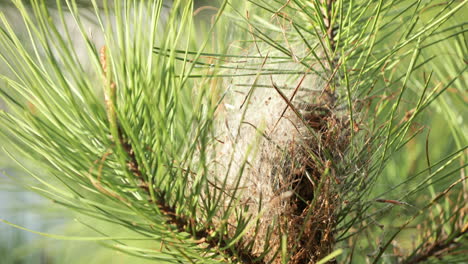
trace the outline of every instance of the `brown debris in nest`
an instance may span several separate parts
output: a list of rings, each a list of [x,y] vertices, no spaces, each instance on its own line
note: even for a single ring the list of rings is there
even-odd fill
[[[259,147],[267,149],[259,158],[264,162],[273,165],[271,186],[276,196],[274,205],[270,201],[268,214],[261,216],[265,224],[261,226],[264,230],[256,234],[257,238],[261,237],[268,232],[267,228],[277,222],[275,230],[271,231],[269,239],[271,253],[267,255],[266,260],[276,264],[283,263],[281,254],[273,254],[280,249],[282,234],[287,234],[287,250],[290,257],[289,264],[315,263],[331,253],[335,242],[333,234],[336,222],[336,211],[339,206],[339,198],[337,184],[339,184],[337,169],[333,166],[341,161],[349,141],[350,127],[345,118],[336,116],[335,111],[327,106],[323,106],[308,104],[295,104],[297,109],[290,109],[286,117],[291,124],[299,133],[288,142],[283,154],[272,157],[271,149],[267,148],[268,142]],[[286,199],[279,199],[282,195],[288,192],[292,194]],[[252,254],[259,256],[263,251],[258,250]],[[257,249],[265,245],[258,243]],[[295,107],[290,101],[289,107]],[[300,112],[300,117],[294,115]],[[315,137],[309,133],[316,133]]]
[[[246,187],[246,192],[241,200],[250,205],[249,212],[255,217],[261,211],[258,225],[254,225],[245,235],[241,243],[256,257],[264,257],[264,263],[283,264],[281,252],[282,235],[286,235],[288,257],[291,264],[314,263],[330,254],[335,243],[333,234],[336,223],[336,211],[339,206],[338,184],[341,173],[335,165],[341,162],[348,145],[351,127],[345,116],[338,116],[337,111],[328,105],[325,98],[318,98],[315,104],[292,102],[291,97],[280,93],[280,98],[273,98],[266,107],[265,114],[269,114],[268,109],[277,109],[269,117],[267,129],[271,129],[258,146],[259,152],[258,158],[252,160],[245,172],[246,176],[242,185]],[[244,120],[243,124],[258,124],[257,117],[261,106]],[[251,105],[256,106],[266,98],[271,98],[271,94],[254,93],[254,100]],[[253,130],[252,126],[244,125],[241,130],[240,137],[246,137],[248,129]],[[264,200],[260,203],[254,200],[262,196]],[[236,219],[232,219],[231,225],[236,226]],[[287,111],[283,111],[284,102],[287,106]],[[278,115],[284,117],[278,122]]]
[[[343,120],[335,116],[332,110],[327,107],[315,105],[302,105],[303,117],[309,127],[317,133],[319,137],[308,137],[297,147],[290,152],[292,164],[300,167],[290,171],[287,175],[290,188],[297,194],[291,200],[283,214],[285,220],[283,224],[285,230],[288,235],[288,251],[292,252],[289,264],[314,263],[331,253],[334,243],[333,231],[335,226],[335,217],[339,199],[336,186],[337,182],[333,164],[341,158],[348,142],[348,128]]]

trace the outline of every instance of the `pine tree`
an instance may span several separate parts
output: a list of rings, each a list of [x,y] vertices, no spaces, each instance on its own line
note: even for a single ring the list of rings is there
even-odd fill
[[[0,57],[9,71],[2,75],[0,91],[7,108],[0,113],[1,132],[9,141],[7,151],[13,157],[26,157],[42,166],[44,173],[23,167],[36,182],[32,190],[81,215],[108,223],[107,229],[87,224],[97,235],[93,237],[69,237],[45,234],[56,238],[98,241],[103,245],[128,254],[161,263],[334,263],[340,262],[411,263],[426,261],[461,261],[466,247],[467,220],[466,209],[466,124],[458,120],[466,108],[465,81],[466,61],[459,62],[466,55],[465,24],[456,21],[466,10],[466,0],[435,3],[431,1],[258,0],[254,1],[225,0],[214,6],[195,6],[191,0],[159,1],[91,1],[84,6],[74,1],[32,1],[28,4],[12,0],[12,5],[22,17],[27,36],[19,36],[6,13],[0,13]],[[430,141],[427,119],[435,109],[444,113],[453,140]],[[404,157],[402,150],[419,152],[424,161],[413,165],[407,161],[406,175],[397,160]],[[449,149],[435,162],[430,154],[445,148]],[[90,32],[88,23],[96,23],[98,30]]]

